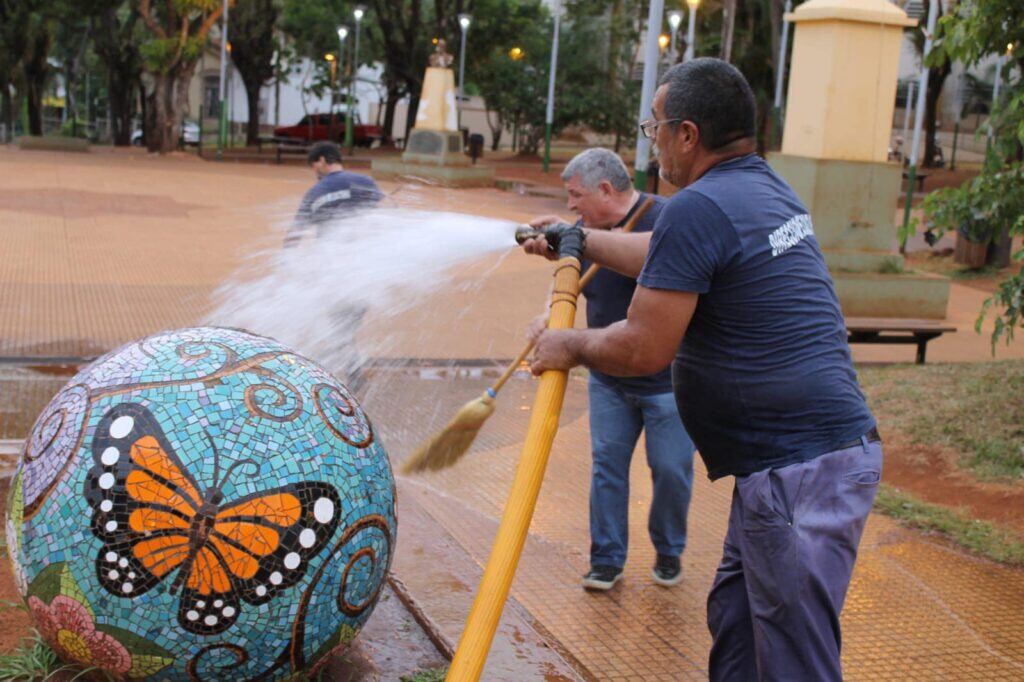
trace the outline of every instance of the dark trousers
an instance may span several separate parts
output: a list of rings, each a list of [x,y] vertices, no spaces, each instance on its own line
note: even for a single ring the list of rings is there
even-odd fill
[[[882,470],[882,443],[863,441],[856,447],[835,451],[809,461],[736,478],[723,557],[708,598],[708,623],[713,639],[709,667],[711,681],[784,680],[788,682],[841,680],[839,617],[848,588],[864,525],[873,503]]]

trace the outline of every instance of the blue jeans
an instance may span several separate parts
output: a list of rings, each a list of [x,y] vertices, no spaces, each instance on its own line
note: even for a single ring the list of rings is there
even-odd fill
[[[648,529],[651,540],[659,554],[679,556],[685,548],[687,536],[687,517],[692,487],[694,446],[679,417],[673,392],[651,395],[634,394],[592,376],[589,381],[590,425],[593,460],[590,498],[591,564],[622,568],[625,563],[628,544],[628,514],[630,462],[640,434],[644,429],[648,464],[653,477],[653,493],[648,520]]]
[[[862,532],[880,481],[882,465],[882,444],[863,441],[857,446],[825,454],[812,460],[736,478],[723,557],[708,598],[707,617],[713,639],[709,668],[711,682],[767,680],[804,681],[841,681],[839,619],[853,569]]]

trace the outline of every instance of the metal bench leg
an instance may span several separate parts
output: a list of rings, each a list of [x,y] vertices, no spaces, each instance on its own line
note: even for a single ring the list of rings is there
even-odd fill
[[[937,333],[931,332],[916,333],[914,337],[917,343],[917,351],[916,364],[922,365],[925,364],[927,342],[941,336],[941,332]]]

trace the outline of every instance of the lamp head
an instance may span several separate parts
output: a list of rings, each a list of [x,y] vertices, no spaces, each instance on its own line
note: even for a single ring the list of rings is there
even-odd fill
[[[687,4],[691,11],[693,11],[697,9],[700,3],[700,0],[686,0]]]
[[[337,29],[337,33],[340,41],[344,42],[347,37],[349,31],[346,26],[342,26]]]
[[[682,12],[678,10],[673,10],[668,13],[668,22],[671,28],[675,31],[680,26],[682,19]]]
[[[352,12],[356,22],[360,22],[365,14],[365,8],[361,5],[357,5]]]
[[[472,16],[466,13],[458,14],[458,22],[462,30],[464,31],[468,30],[472,20]]]

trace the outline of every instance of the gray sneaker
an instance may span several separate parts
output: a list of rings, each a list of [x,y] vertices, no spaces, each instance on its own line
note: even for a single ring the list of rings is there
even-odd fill
[[[582,577],[582,586],[588,590],[608,591],[622,578],[622,569],[617,567],[596,565],[590,568],[592,569]]]
[[[682,579],[681,560],[676,556],[658,554],[656,563],[652,572],[652,576],[655,583],[664,587],[671,587],[677,585]]]

